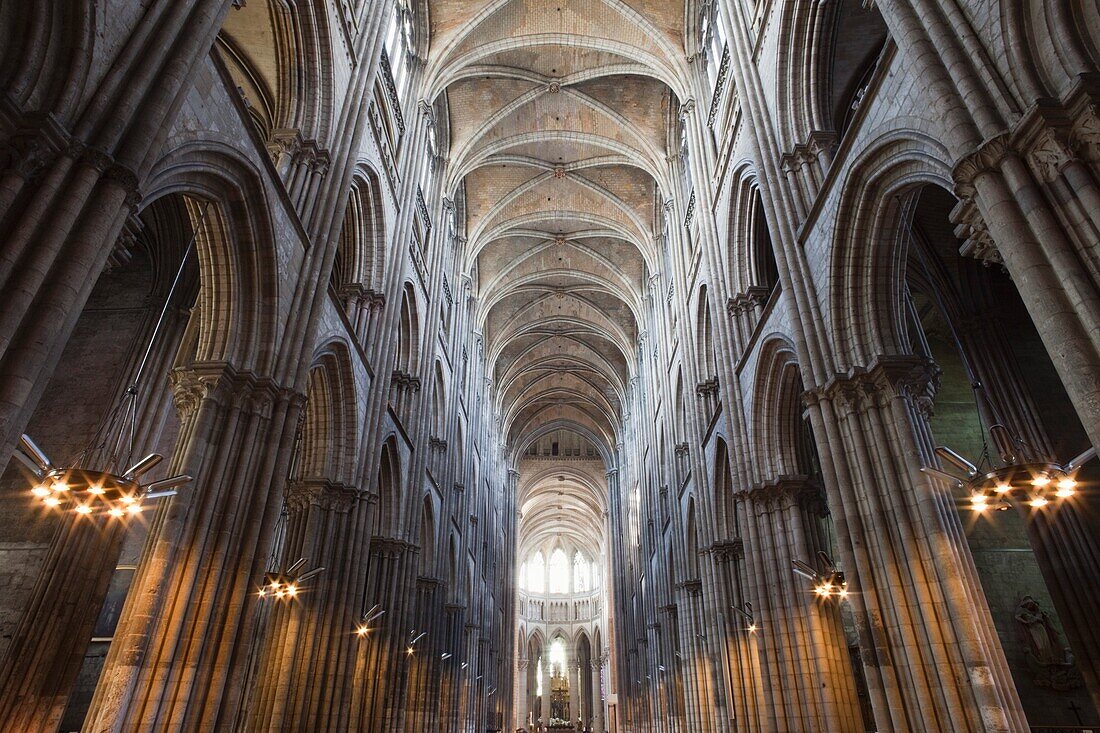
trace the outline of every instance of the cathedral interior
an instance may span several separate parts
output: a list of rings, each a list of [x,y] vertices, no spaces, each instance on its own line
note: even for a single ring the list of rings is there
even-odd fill
[[[0,15],[0,733],[276,731],[394,733],[1006,733],[1100,731],[1100,355],[1100,3],[1083,0],[3,0]]]

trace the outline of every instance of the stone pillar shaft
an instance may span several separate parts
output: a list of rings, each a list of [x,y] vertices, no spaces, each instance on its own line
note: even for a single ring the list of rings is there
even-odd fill
[[[265,632],[266,642],[256,687],[250,693],[250,727],[256,731],[286,728],[321,730],[334,728],[340,716],[345,687],[341,670],[355,651],[350,633],[355,627],[358,599],[346,591],[355,584],[346,582],[343,570],[345,556],[356,552],[348,537],[355,534],[354,525],[362,521],[357,490],[318,478],[290,482],[286,499],[290,512],[282,564],[285,568],[300,558],[307,558],[306,569],[324,567],[325,572],[307,581],[298,599],[284,604],[268,598],[265,603],[277,603]]]
[[[125,220],[138,200],[138,186],[171,126],[195,67],[206,58],[229,5],[219,0],[187,0],[155,6],[146,14],[139,29],[131,35],[73,130],[39,128],[31,134],[46,144],[32,147],[32,156],[48,151],[37,175],[22,176],[5,190],[0,218],[11,223],[0,249],[0,283],[8,295],[0,319],[0,381],[6,388],[0,396],[0,445],[9,450],[27,423],[96,280],[88,274],[101,272]],[[12,215],[10,209],[18,199],[20,210]]]
[[[164,727],[187,731],[232,724],[240,712],[242,686],[255,617],[256,585],[265,568],[280,502],[275,497],[289,464],[296,416],[302,407],[302,397],[222,364],[206,364],[175,372],[177,406],[184,416],[180,437],[181,468],[195,478],[189,489],[161,504],[151,528],[151,544],[129,596],[88,717],[88,729],[122,731]]]
[[[120,553],[127,523],[105,517],[92,519],[73,515],[62,520],[31,601],[18,626],[0,670],[0,731],[14,733],[33,730],[55,730],[60,723],[96,621],[96,615],[87,613],[88,608],[101,609]]]

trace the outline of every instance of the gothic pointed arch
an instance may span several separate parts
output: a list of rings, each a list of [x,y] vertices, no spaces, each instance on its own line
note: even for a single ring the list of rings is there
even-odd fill
[[[355,296],[367,295],[374,299],[383,298],[386,230],[379,178],[371,166],[360,166],[353,177],[340,234],[338,249],[331,276],[332,285],[344,301]]]
[[[289,144],[296,147],[304,141],[321,141],[322,146],[327,145],[334,112],[333,48],[328,11],[324,3],[313,0],[289,3],[278,0],[256,0],[252,2],[236,4],[227,15],[216,45],[245,102],[249,115],[265,143],[272,146]]]

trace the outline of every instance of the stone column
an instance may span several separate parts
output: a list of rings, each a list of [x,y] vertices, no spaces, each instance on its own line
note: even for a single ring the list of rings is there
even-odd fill
[[[603,704],[601,692],[601,680],[602,668],[601,663],[598,659],[591,662],[591,669],[592,673],[591,682],[591,688],[592,708],[590,712],[592,733],[603,733]],[[593,650],[598,654],[600,650]]]
[[[550,716],[550,700],[551,696],[550,691],[551,687],[550,666],[545,652],[543,656],[543,680],[541,702],[540,719],[543,729],[549,724]]]
[[[570,702],[568,719],[571,724],[583,715],[582,695],[580,682],[581,678],[579,664],[574,663],[569,666],[569,698]]]
[[[0,731],[7,733],[36,730],[57,730],[83,661],[86,649],[121,551],[128,522],[108,517],[86,517],[71,515],[62,520],[30,602],[16,630],[0,670]]]
[[[352,700],[352,728],[366,730],[372,727],[378,728],[382,713],[384,697],[384,678],[386,671],[394,662],[395,646],[392,642],[394,636],[400,634],[400,627],[392,601],[397,583],[398,558],[406,551],[407,545],[400,541],[376,537],[370,541],[370,558],[367,571],[366,607],[370,608],[377,604],[384,613],[375,623],[374,627],[361,643],[359,653],[361,660],[357,665],[361,672],[354,685]]]
[[[151,526],[150,546],[130,592],[87,721],[90,730],[131,731],[157,729],[196,730],[231,725],[239,712],[250,641],[256,619],[256,585],[266,566],[280,504],[278,496],[288,469],[297,418],[305,396],[223,363],[205,363],[173,372],[177,406],[182,416],[179,447],[180,468],[195,478],[187,490],[161,504]]]
[[[1027,731],[1027,725],[990,616],[951,494],[919,473],[928,444],[927,411],[935,375],[933,365],[916,357],[882,357],[868,369],[860,369],[806,394],[828,490],[828,501],[842,539],[841,560],[849,576],[850,598],[860,629],[863,660],[879,731],[926,732]]]
[[[345,684],[339,671],[349,664],[354,648],[350,633],[355,627],[358,598],[350,598],[340,590],[349,586],[342,572],[342,557],[356,549],[344,547],[342,541],[349,535],[360,493],[352,487],[322,479],[296,479],[287,486],[286,503],[290,514],[282,563],[285,568],[300,558],[307,558],[306,570],[323,566],[325,572],[307,581],[296,600],[280,604],[275,610],[273,620],[266,630],[267,643],[256,688],[250,692],[249,728],[258,731],[290,728],[320,730],[331,729],[340,711],[332,707],[333,696],[338,697]]]
[[[100,87],[92,92],[71,130],[60,121],[75,118],[71,110],[18,110],[20,127],[10,139],[16,165],[4,175],[0,199],[0,219],[6,226],[0,234],[0,285],[7,294],[0,322],[0,445],[4,462],[27,423],[101,271],[126,220],[140,201],[139,187],[171,127],[197,65],[204,62],[231,4],[218,0],[184,0],[151,7],[116,56]]]
[[[528,707],[527,698],[528,670],[530,661],[524,656],[517,659],[516,666],[516,673],[513,686],[514,690],[513,696],[515,701],[514,706],[515,714],[513,724],[516,728],[525,726],[525,719]]]
[[[1026,525],[1029,541],[1075,658],[1096,707],[1100,711],[1100,626],[1096,623],[1100,609],[1100,546],[1094,526],[1084,519],[1079,507],[1070,502],[1038,512],[1027,506],[1018,506]]]
[[[747,566],[754,571],[755,588],[752,595],[758,599],[757,608],[769,621],[761,632],[768,640],[768,666],[775,674],[767,691],[775,701],[772,706],[778,730],[799,730],[862,731],[853,675],[847,660],[847,649],[836,601],[821,602],[813,596],[808,581],[794,575],[791,569],[793,559],[816,564],[816,551],[822,548],[810,543],[802,507],[816,496],[817,490],[802,477],[787,477],[736,496],[745,508],[746,526],[752,550],[746,559]]]

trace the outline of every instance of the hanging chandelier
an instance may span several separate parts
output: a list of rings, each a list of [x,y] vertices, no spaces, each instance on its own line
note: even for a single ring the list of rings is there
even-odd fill
[[[1022,441],[1014,439],[1006,427],[995,423],[989,430],[989,435],[1001,460],[1001,467],[985,466],[985,456],[976,464],[946,446],[938,446],[934,452],[946,463],[961,472],[961,476],[933,467],[922,467],[922,472],[952,487],[967,490],[971,510],[981,513],[990,510],[1007,510],[1013,505],[1025,505],[1037,510],[1068,500],[1076,494],[1078,489],[1077,473],[1083,465],[1097,456],[1096,448],[1090,448],[1063,465],[1047,458],[1029,459]]]
[[[88,468],[78,464],[71,467],[57,467],[27,434],[23,434],[16,455],[30,471],[35,480],[31,493],[45,508],[61,511],[69,511],[81,516],[104,516],[119,518],[141,514],[145,501],[175,495],[176,488],[192,480],[189,475],[179,475],[145,484],[141,482],[142,476],[161,462],[164,457],[155,453],[146,456],[123,471],[116,473],[113,466],[119,464],[112,462],[107,469]]]
[[[843,572],[837,568],[829,556],[823,551],[819,551],[817,555],[824,568],[824,572],[819,572],[816,568],[801,560],[792,560],[792,570],[797,574],[810,580],[813,585],[813,591],[817,597],[823,600],[835,599],[839,601],[848,598],[848,584]]]
[[[104,516],[119,519],[140,514],[146,501],[175,495],[177,489],[191,480],[190,476],[182,474],[144,484],[143,476],[164,460],[162,455],[153,452],[134,462],[140,393],[144,374],[157,339],[164,326],[171,303],[179,288],[183,274],[209,209],[207,204],[181,257],[180,262],[135,375],[121,398],[86,445],[68,465],[56,465],[28,434],[23,434],[14,456],[24,464],[34,481],[30,494],[46,509],[90,517]]]

